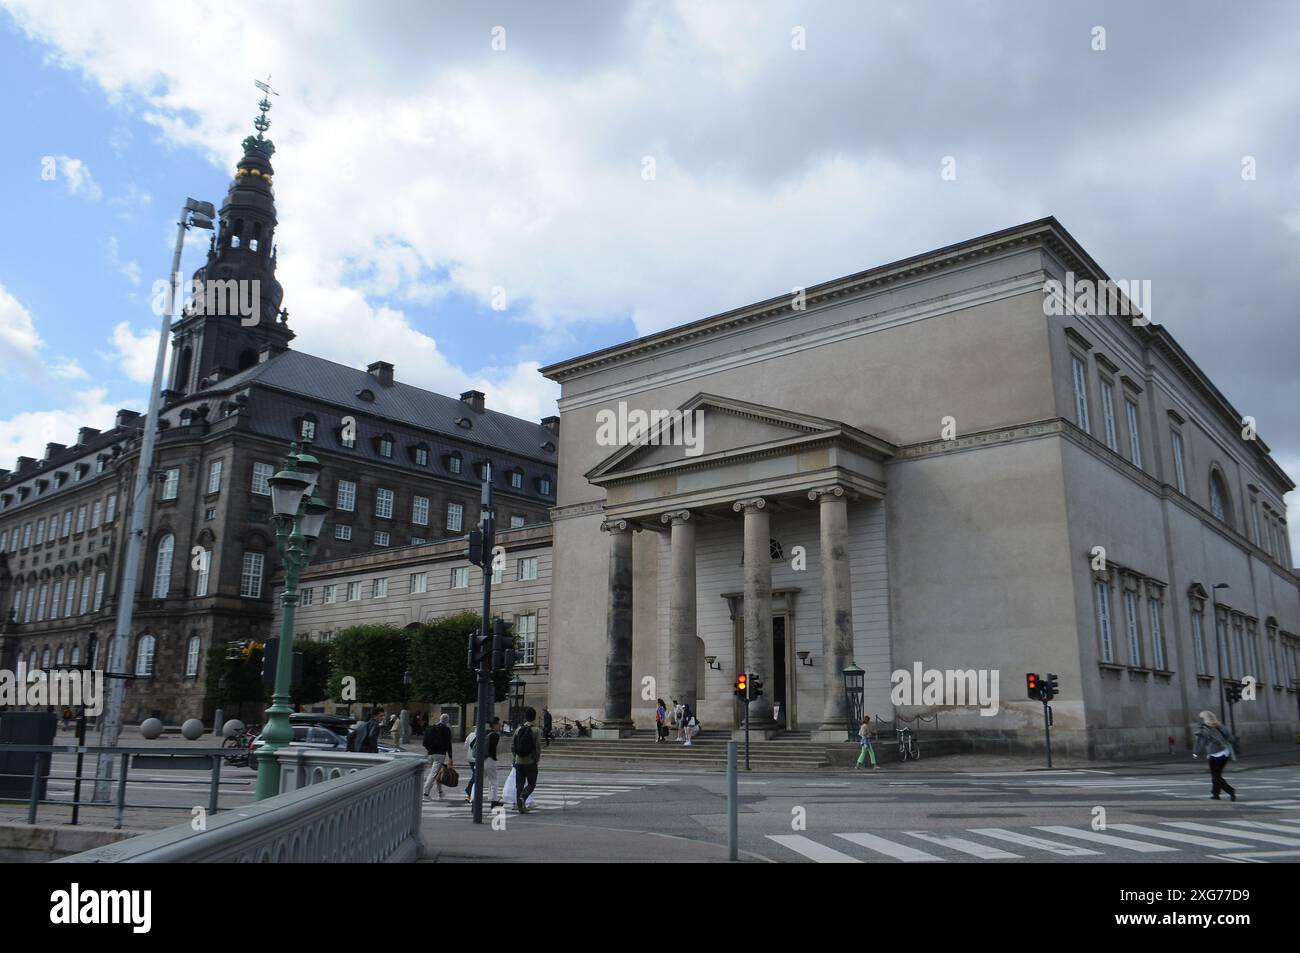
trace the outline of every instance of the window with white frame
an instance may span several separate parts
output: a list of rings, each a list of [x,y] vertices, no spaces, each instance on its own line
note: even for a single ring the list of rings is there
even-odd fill
[[[84,615],[90,612],[92,592],[92,577],[88,574],[81,579],[81,592],[79,608],[79,614]]]
[[[75,533],[79,534],[84,532],[86,528],[87,510],[87,506],[84,504],[78,507],[77,512],[75,526]]]
[[[412,573],[410,579],[410,592],[414,594],[427,593],[428,577],[426,572]]]
[[[493,568],[491,579],[493,585],[500,584],[503,580],[503,565],[498,565]]]
[[[314,589],[310,587],[300,589],[299,597],[299,604],[303,606],[309,606],[313,605],[314,599]]]
[[[1142,468],[1142,457],[1140,431],[1138,421],[1138,408],[1134,402],[1126,399],[1125,404],[1129,441],[1129,445],[1131,462],[1138,468]]]
[[[457,453],[453,453],[448,459],[448,470],[453,474],[460,474],[462,471],[462,457]]]
[[[211,552],[203,547],[198,556],[198,567],[196,571],[195,592],[195,597],[206,597],[208,593],[210,573]]]
[[[521,471],[515,470],[509,474],[511,488],[518,489],[522,488],[523,482],[523,475]]]
[[[32,524],[29,522],[23,525],[22,541],[21,548],[27,548],[31,545],[32,531]],[[83,505],[82,510],[84,516],[85,507]]]
[[[72,528],[73,510],[69,509],[64,513],[61,532],[61,537],[66,539],[71,534]]]
[[[375,531],[374,536],[374,545],[380,547],[387,547],[390,545],[391,537],[389,533],[384,531]]]
[[[60,611],[62,607],[63,587],[63,579],[56,579],[53,583],[52,588],[49,615],[51,619],[56,619],[60,617]]]
[[[429,498],[421,496],[414,496],[412,510],[412,523],[419,525],[428,525],[429,519]]]
[[[1260,684],[1265,683],[1265,676],[1260,661],[1257,627],[1255,621],[1247,621],[1246,626],[1246,643],[1251,666],[1249,674],[1253,675]]]
[[[1250,507],[1253,535],[1253,540],[1256,545],[1262,546],[1259,518],[1259,505],[1258,500],[1253,497],[1250,502]]]
[[[469,567],[453,567],[451,570],[451,578],[450,587],[453,589],[468,588],[469,584]]]
[[[451,531],[458,532],[462,531],[463,521],[463,507],[461,503],[448,503],[446,528]]]
[[[66,583],[66,590],[64,599],[63,614],[64,617],[70,617],[74,614],[75,604],[76,586],[77,580],[75,576],[69,576]]]
[[[1210,479],[1209,493],[1210,507],[1212,514],[1221,521],[1228,522],[1227,493],[1221,475],[1216,471],[1212,471]]]
[[[300,439],[307,441],[315,441],[317,422],[313,419],[305,418],[300,421]]]
[[[326,604],[334,604],[337,600],[337,584],[328,584],[323,587],[323,602]]]
[[[274,474],[274,467],[271,463],[254,462],[252,469],[251,492],[256,495],[270,495],[270,487],[269,480]]]
[[[337,483],[335,508],[340,511],[349,512],[354,511],[355,507],[357,484],[352,481],[341,480]]]
[[[35,534],[33,544],[39,546],[44,542],[46,521],[46,518],[39,518],[35,524]]]
[[[1173,457],[1177,489],[1182,493],[1186,494],[1186,485],[1184,465],[1184,456],[1183,441],[1180,433],[1174,429],[1171,433]]]
[[[394,443],[391,437],[384,436],[379,439],[379,451],[380,455],[386,458],[391,458],[393,454]]]
[[[382,518],[392,518],[395,493],[391,490],[380,488],[376,490],[375,505],[375,516]]]
[[[185,673],[186,677],[193,677],[197,676],[198,672],[201,644],[201,640],[199,636],[195,635],[190,637],[187,648]]]
[[[1094,585],[1096,606],[1102,653],[1102,661],[1106,663],[1114,663],[1109,584],[1104,580],[1095,580]]]
[[[354,601],[358,601],[362,598],[361,593],[361,583],[357,581],[347,583],[347,599],[349,602]]]
[[[1086,362],[1077,355],[1071,355],[1071,362],[1076,411],[1076,424],[1086,432],[1090,432],[1086,383],[1087,377]]]
[[[1141,641],[1137,605],[1137,598],[1134,591],[1126,589],[1124,593],[1124,601],[1130,665],[1137,667],[1142,666]]]
[[[422,447],[416,447],[414,453],[415,463],[420,466],[427,466],[429,453],[427,449]]]
[[[223,461],[219,459],[210,462],[209,469],[207,489],[207,493],[211,494],[219,492],[221,488]]]
[[[1240,616],[1233,615],[1232,620],[1233,640],[1236,662],[1236,667],[1235,671],[1238,676],[1243,676],[1253,674],[1247,670],[1249,662],[1245,644],[1243,620]]]
[[[179,491],[180,468],[170,468],[165,471],[161,495],[161,499],[165,501],[177,500]],[[92,518],[92,529],[96,524]]]
[[[175,540],[173,534],[167,533],[157,543],[155,555],[155,573],[152,592],[153,598],[158,599],[165,598],[170,588],[170,584]]]
[[[540,481],[540,491],[542,495],[547,496],[551,495],[551,481],[549,477],[542,477]]]
[[[90,521],[90,529],[96,529],[101,525],[102,519],[102,500],[95,500],[92,505]]]
[[[110,523],[115,519],[116,513],[117,495],[110,495],[106,500],[104,520],[105,523]]]
[[[48,584],[40,583],[36,609],[36,621],[43,621],[45,617],[48,591]]]
[[[265,558],[264,554],[260,552],[245,552],[242,561],[241,572],[240,595],[245,598],[260,598],[262,594]]]
[[[385,576],[380,578],[375,578],[372,582],[372,598],[378,599],[381,598],[386,598],[388,589],[388,581]]]
[[[532,613],[515,616],[514,622],[514,636],[520,652],[520,663],[524,665],[535,665],[537,657],[537,615]]]
[[[1163,671],[1167,670],[1163,632],[1161,624],[1161,602],[1159,598],[1153,597],[1148,599],[1149,613],[1149,622],[1152,644],[1154,668],[1158,671]]]
[[[517,580],[522,581],[537,580],[538,561],[538,557],[525,557],[519,559],[517,565]]]
[[[526,522],[526,518],[521,515],[512,515],[510,518],[510,528],[520,528],[524,526]]]
[[[1226,620],[1221,616],[1216,618],[1216,641],[1218,648],[1219,674],[1223,677],[1231,677],[1232,668],[1231,659],[1231,649],[1228,636],[1228,626]]]
[[[136,677],[148,677],[153,675],[155,648],[156,642],[154,636],[146,634],[141,636],[137,645],[135,672]]]
[[[335,524],[335,538],[344,541],[350,541],[352,538],[352,527],[347,524]]]
[[[1113,385],[1109,380],[1101,378],[1101,391],[1105,438],[1108,448],[1118,453],[1118,439],[1114,405],[1114,390]]]

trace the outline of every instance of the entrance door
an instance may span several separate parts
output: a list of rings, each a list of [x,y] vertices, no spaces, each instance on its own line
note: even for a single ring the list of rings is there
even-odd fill
[[[772,667],[763,689],[776,708],[776,720],[779,727],[788,729],[793,723],[790,701],[787,697],[787,685],[791,684],[793,653],[787,643],[787,632],[788,614],[783,612],[772,616]],[[738,617],[734,624],[736,672],[748,671],[744,650],[744,630],[743,619]],[[743,727],[744,703],[736,702],[735,727]]]

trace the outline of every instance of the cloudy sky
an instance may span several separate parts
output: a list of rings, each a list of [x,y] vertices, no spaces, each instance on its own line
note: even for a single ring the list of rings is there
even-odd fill
[[[74,437],[77,425],[108,426],[117,406],[143,408],[157,333],[149,302],[152,283],[166,276],[178,207],[187,195],[220,203],[257,106],[253,78],[272,78],[280,275],[299,348],[353,365],[392,359],[399,378],[448,393],[477,385],[496,408],[537,418],[553,411],[556,392],[534,369],[554,360],[1047,214],[1055,214],[1113,276],[1153,281],[1153,319],[1167,326],[1261,434],[1293,477],[1300,478],[1300,321],[1300,66],[1300,6],[1182,2],[1172,17],[1163,3],[915,2],[413,2],[209,3],[0,0],[0,122],[8,140],[0,164],[0,466]],[[1300,552],[1300,496],[1292,494],[1293,551]],[[202,261],[202,233],[186,256],[187,272]],[[940,176],[944,157],[955,158],[956,180]]]

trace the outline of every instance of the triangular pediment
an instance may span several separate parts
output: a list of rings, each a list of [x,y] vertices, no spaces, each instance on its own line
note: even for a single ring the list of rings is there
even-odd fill
[[[714,459],[761,447],[770,447],[824,433],[848,429],[838,421],[701,392],[674,411],[656,412],[622,403],[616,408],[602,409],[597,418],[597,441],[617,449],[586,475],[589,481],[708,458]]]

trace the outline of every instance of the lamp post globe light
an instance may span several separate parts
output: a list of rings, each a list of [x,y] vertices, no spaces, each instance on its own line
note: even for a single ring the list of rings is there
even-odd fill
[[[299,599],[298,584],[302,571],[311,562],[328,508],[315,493],[321,468],[319,460],[309,452],[309,444],[292,446],[285,467],[269,479],[277,550],[284,565],[285,583],[282,595],[282,620],[277,651],[274,691],[262,737],[265,744],[259,755],[256,798],[260,800],[279,794],[279,764],[273,752],[290,744],[294,735],[290,723],[293,658],[293,636],[296,605]]]

